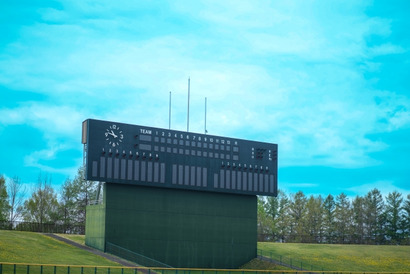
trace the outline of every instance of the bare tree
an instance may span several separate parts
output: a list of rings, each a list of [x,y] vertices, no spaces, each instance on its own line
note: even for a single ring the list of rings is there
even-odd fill
[[[21,216],[22,209],[24,204],[24,197],[26,193],[26,189],[21,182],[20,178],[16,176],[9,180],[7,188],[8,190],[10,208],[9,219],[10,223],[12,223],[19,219]]]

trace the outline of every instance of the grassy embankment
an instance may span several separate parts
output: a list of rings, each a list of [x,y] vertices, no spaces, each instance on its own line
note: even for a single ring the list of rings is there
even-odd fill
[[[383,246],[349,245],[299,244],[259,243],[258,248],[264,250],[266,255],[272,253],[273,257],[278,259],[281,254],[282,259],[291,258],[295,261],[301,261],[305,264],[323,267],[323,271],[356,272],[409,273],[410,273],[410,246]],[[109,261],[104,258],[66,244],[46,236],[37,233],[27,232],[5,231],[0,230],[0,262],[35,264],[107,266],[119,266],[117,263]],[[246,269],[286,270],[286,268],[261,261],[254,260],[244,266]],[[84,236],[72,235],[60,235],[79,243],[84,245]],[[25,269],[20,271],[24,273]],[[67,270],[63,268],[62,271]]]
[[[56,240],[52,238],[41,234],[30,232],[6,231],[0,229],[0,262],[21,263],[46,264],[92,265],[109,266],[117,266],[119,265],[102,257],[74,247],[65,243]]]
[[[0,262],[3,263],[30,264],[30,273],[40,273],[41,271],[45,273],[53,273],[54,267],[47,266],[41,267],[37,265],[42,264],[57,265],[57,273],[67,273],[67,265],[96,266],[120,266],[120,265],[95,254],[79,249],[65,243],[43,235],[38,233],[28,232],[8,231],[0,230]],[[2,273],[14,273],[11,265],[3,265]],[[16,273],[26,273],[27,266],[18,265]],[[71,270],[71,272],[79,273],[80,269],[77,270]],[[90,273],[94,270],[84,270],[84,272]]]
[[[335,245],[319,244],[267,243],[258,243],[258,248],[273,255],[277,260],[281,254],[283,260],[285,257],[304,262],[308,268],[310,264],[321,267],[326,271],[357,272],[405,273],[410,273],[410,246],[364,245]]]
[[[85,245],[85,235],[81,235],[67,234],[54,234],[60,236],[75,242],[81,244],[81,245]]]

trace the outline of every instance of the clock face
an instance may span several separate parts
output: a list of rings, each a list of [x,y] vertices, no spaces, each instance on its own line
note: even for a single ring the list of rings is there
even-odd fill
[[[115,147],[119,146],[121,144],[123,140],[123,133],[117,125],[113,124],[114,125],[110,125],[109,128],[106,129],[105,136],[106,140],[110,146]]]

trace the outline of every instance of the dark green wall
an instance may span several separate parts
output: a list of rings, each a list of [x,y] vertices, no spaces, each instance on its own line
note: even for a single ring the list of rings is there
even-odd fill
[[[87,214],[86,219],[86,236],[85,243],[89,246],[93,247],[100,250],[105,251],[105,204],[100,205],[91,205],[87,206],[86,213]]]
[[[236,268],[250,260],[256,257],[257,233],[257,196],[227,194],[173,189],[146,187],[108,183],[105,188],[104,197],[106,210],[105,217],[105,240],[112,243],[175,267]],[[101,213],[95,211],[87,214],[87,218],[94,213],[101,215]],[[94,243],[98,243],[97,238],[90,238]],[[86,232],[96,232],[95,228]],[[88,224],[96,225],[99,223],[93,222]]]

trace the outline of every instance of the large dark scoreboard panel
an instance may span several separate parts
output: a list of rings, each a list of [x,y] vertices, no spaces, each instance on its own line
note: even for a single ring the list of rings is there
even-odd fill
[[[84,146],[84,158],[87,180],[170,188],[186,189],[204,191],[257,195],[277,196],[277,166],[278,146],[275,144],[172,130],[136,125],[90,119],[83,122],[82,142]]]

